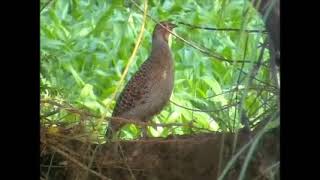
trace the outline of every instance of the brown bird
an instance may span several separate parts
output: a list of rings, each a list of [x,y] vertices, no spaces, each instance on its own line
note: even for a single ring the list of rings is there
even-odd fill
[[[147,60],[143,63],[139,69],[128,82],[118,98],[113,112],[112,117],[128,119],[129,120],[144,122],[150,121],[154,115],[159,114],[169,100],[173,90],[174,76],[174,65],[170,49],[168,45],[168,40],[170,33],[167,29],[171,30],[177,26],[167,21],[163,21],[156,25],[152,37],[152,50]],[[110,119],[106,135],[109,140],[113,137],[113,134],[126,124],[122,122],[120,123],[115,119]],[[146,136],[146,126],[142,128],[144,138]]]

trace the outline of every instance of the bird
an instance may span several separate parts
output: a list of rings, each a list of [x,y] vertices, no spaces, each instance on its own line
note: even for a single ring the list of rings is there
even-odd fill
[[[168,30],[172,31],[177,26],[169,21],[161,21],[155,25],[152,36],[152,47],[149,56],[138,69],[125,86],[119,96],[114,107],[111,118],[109,118],[109,124],[106,133],[107,139],[112,139],[115,133],[121,129],[126,123],[117,121],[117,118],[132,120],[133,121],[146,123],[151,120],[155,115],[159,114],[168,103],[173,90],[174,80],[174,63],[168,41],[170,34]],[[147,138],[146,126],[142,126],[142,137]]]

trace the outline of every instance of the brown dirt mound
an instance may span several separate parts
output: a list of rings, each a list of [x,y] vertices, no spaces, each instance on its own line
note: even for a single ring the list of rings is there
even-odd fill
[[[155,138],[147,140],[124,141],[112,142],[100,145],[83,142],[76,140],[68,140],[65,138],[57,136],[53,137],[46,134],[42,135],[41,174],[49,179],[90,179],[137,180],[212,180],[217,179],[232,156],[232,151],[234,134],[226,133],[207,133],[202,134],[172,137],[165,139]],[[280,179],[278,171],[270,170],[273,165],[279,163],[279,136],[273,132],[264,135],[251,159],[244,179],[269,179],[271,174],[277,173],[272,179]],[[228,173],[225,179],[238,179],[245,158],[248,151],[246,150],[238,157],[236,162]],[[235,153],[248,142],[249,139],[246,133],[239,133],[237,146]]]

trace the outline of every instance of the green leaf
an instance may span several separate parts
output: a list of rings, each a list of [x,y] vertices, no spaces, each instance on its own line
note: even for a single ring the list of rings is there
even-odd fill
[[[67,68],[71,73],[79,86],[84,86],[85,84],[84,82],[78,73],[73,67],[71,64],[67,64],[66,66]]]
[[[94,99],[96,98],[93,91],[93,86],[89,84],[85,84],[85,85],[82,89],[80,95],[81,98],[85,98],[88,99],[86,98]]]
[[[212,77],[207,76],[203,76],[202,78],[201,76],[201,80],[205,82],[215,93],[216,94],[220,94],[222,91],[219,83]]]

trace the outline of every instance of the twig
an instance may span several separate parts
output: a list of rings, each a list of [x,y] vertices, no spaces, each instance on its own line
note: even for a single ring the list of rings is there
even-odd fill
[[[268,102],[272,100],[275,96],[276,95],[273,95],[270,97],[257,108],[256,109],[253,113],[252,111],[252,114],[249,115],[255,115],[253,114],[257,113],[257,111],[265,105],[267,105]]]
[[[57,102],[53,100],[47,99],[49,100],[41,100],[40,103],[46,103],[51,104],[69,112],[74,113],[81,115],[93,117],[98,118],[100,118],[100,116],[98,116],[86,111],[80,111],[79,109],[75,108],[72,106],[68,104],[66,104],[64,105]]]
[[[244,63],[242,63],[241,66],[241,72],[240,70],[239,75],[237,81],[236,87],[237,91],[240,84],[240,80],[242,73],[242,71],[244,67]],[[245,47],[244,51],[243,58],[246,58],[247,49],[248,41],[249,37],[247,36],[245,43]],[[236,121],[237,109],[235,109],[233,123],[232,129],[235,129]],[[236,94],[235,100],[237,103],[238,99],[238,91],[235,92]],[[249,129],[251,128],[247,127],[245,128],[249,128]]]
[[[249,148],[249,146],[253,143],[253,139],[251,139],[251,140],[240,148],[238,152],[234,155],[232,157],[229,161],[225,166],[225,167],[220,175],[219,174],[218,180],[223,180],[224,178],[227,174],[227,173],[231,168],[239,156],[244,152],[245,152],[245,150]]]
[[[205,99],[208,99],[216,97],[222,95],[226,94],[231,93],[237,90],[238,89],[236,86],[236,88],[223,92],[218,94],[206,97]]]
[[[51,168],[54,156],[55,156],[55,153],[53,153],[51,157],[50,162],[46,175],[46,177],[49,177],[49,175]]]
[[[50,99],[45,99],[47,100],[41,100],[40,103],[46,103],[51,104],[57,106],[61,108],[65,108],[65,106],[55,101]]]
[[[261,95],[262,95],[263,89],[261,89],[257,94],[255,98],[252,102],[252,103],[248,105],[248,109],[251,109],[252,107],[256,102]],[[251,116],[251,114],[249,115],[247,116]],[[255,113],[251,113],[253,114]]]
[[[264,86],[260,87],[261,86],[257,86],[255,87],[248,87],[248,89],[253,90],[260,90],[259,92],[264,90],[268,92],[271,92],[275,94],[276,92],[277,94],[279,90],[277,89],[272,88],[272,86],[269,90],[268,88],[267,90],[268,86]],[[206,97],[205,99],[213,98],[219,96],[226,94],[231,93],[235,91],[241,90],[243,90],[238,87],[236,87],[234,88],[229,90],[218,94]]]
[[[60,154],[68,159],[72,162],[80,167],[85,170],[88,171],[104,180],[110,180],[112,179],[108,178],[105,176],[91,169],[90,169],[82,163],[70,156],[68,154],[61,150],[51,145],[49,147],[56,152]]]
[[[224,147],[225,149],[224,145],[225,147],[225,134],[223,133],[221,137],[220,144],[221,144],[219,154],[219,160],[217,172],[218,172],[217,175],[217,180],[221,172],[223,159]]]
[[[266,125],[272,120],[279,117],[280,116],[280,112],[279,111],[275,112],[277,113],[271,114],[265,118],[263,119],[255,126],[254,133],[258,132],[262,129],[265,128]]]
[[[61,111],[59,110],[61,109],[56,109],[56,110],[46,113],[45,114],[40,116],[40,118],[45,118],[53,115]]]
[[[254,119],[250,121],[250,125],[253,129],[254,128],[260,123],[256,124],[255,124],[258,120],[267,115],[268,113],[273,112],[277,109],[274,108],[271,108],[267,110],[262,113]]]
[[[120,143],[121,142],[118,143],[121,154],[127,168],[130,174],[132,179],[135,180],[136,180],[136,179],[129,165],[128,164],[127,159],[124,154],[123,149]],[[144,1],[146,2],[147,0]]]
[[[107,117],[105,118],[115,120],[119,123],[130,123],[138,125],[147,126],[154,126],[163,127],[180,126],[185,126],[185,124],[173,123],[167,124],[163,124],[147,123],[143,122],[119,117]],[[222,111],[233,106],[238,105],[236,104],[232,105],[228,105],[217,110],[210,110],[206,111],[194,109],[189,108],[179,105],[175,103],[175,105],[176,105],[182,108],[186,108],[186,109],[195,111],[204,112],[213,112]],[[50,103],[62,108],[65,108],[65,106],[54,101],[50,100],[51,101],[45,101],[42,103],[46,103],[50,102]],[[79,110],[78,110],[75,108],[68,108],[69,112],[72,113],[82,114],[84,113]],[[193,126],[191,127],[193,128],[202,129],[194,126]],[[88,115],[93,116],[95,115],[88,114]],[[99,118],[101,117],[96,117]],[[174,103],[173,101],[172,103]]]
[[[241,117],[238,118],[240,118],[240,122],[244,125],[245,129],[250,133],[251,133],[249,118],[247,117],[247,113],[245,112],[244,113],[242,112]],[[245,48],[244,57],[245,58],[247,50],[247,46],[248,40],[249,39],[247,36]],[[245,110],[241,105],[242,111],[244,111],[246,111]],[[238,83],[240,83],[240,75],[239,76],[238,82],[239,81]],[[244,65],[243,63],[241,69],[243,69]],[[251,87],[251,86],[252,85],[248,86]],[[237,102],[237,97],[236,100]],[[249,88],[248,89],[249,91]],[[237,94],[238,96],[238,93]],[[240,113],[239,114],[240,116]]]
[[[239,104],[239,102],[233,104],[227,105],[221,108],[222,109],[212,110],[202,110],[189,108],[178,104],[170,100],[171,103],[179,107],[189,110],[199,112],[217,112],[222,111],[231,107],[235,106]]]
[[[94,166],[92,166],[96,155],[97,150],[99,147],[99,145],[97,145],[94,149],[94,150],[89,161],[88,168],[89,169],[90,169]],[[88,173],[90,172],[86,171],[85,177],[87,178],[88,177]],[[89,148],[87,149],[91,149],[91,145],[87,147]]]
[[[251,79],[252,78],[257,81],[263,84],[273,88],[277,90],[279,89],[277,87],[266,82],[255,77],[251,75]],[[249,73],[242,70],[238,68],[236,69],[238,70],[243,73],[243,74],[248,75]]]
[[[233,28],[216,28],[208,27],[198,26],[182,22],[178,21],[177,23],[181,24],[194,28],[207,30],[222,31],[235,31],[237,32],[242,31],[241,29]],[[267,30],[243,30],[245,32],[250,33],[267,33]]]
[[[265,41],[263,46],[260,52],[260,54],[258,58],[258,64],[253,67],[250,73],[250,74],[247,85],[246,87],[250,87],[253,81],[253,79],[256,75],[261,64],[263,57],[264,51],[266,47],[267,43],[267,41]],[[239,117],[242,117],[243,110],[242,106],[246,96],[247,96],[248,90],[248,88],[246,88],[240,100],[240,105],[239,109],[240,109],[239,113]],[[236,149],[238,134],[238,132],[236,132],[234,137],[232,149],[232,154],[234,154]]]
[[[280,161],[277,161],[277,162],[273,164],[266,168],[263,172],[265,174],[272,170],[272,169],[277,168],[280,166]]]

